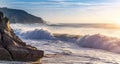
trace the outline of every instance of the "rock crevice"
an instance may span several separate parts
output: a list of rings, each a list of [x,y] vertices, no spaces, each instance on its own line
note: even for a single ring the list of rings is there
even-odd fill
[[[14,59],[12,53],[7,49],[7,45],[3,43],[5,43],[3,38],[4,38],[1,34],[1,41],[2,43],[1,44],[3,47],[8,53],[11,59],[10,60],[14,61]]]
[[[29,45],[25,45],[27,44],[21,40],[14,32],[12,28],[10,26],[9,20],[6,16],[5,18],[2,12],[0,12],[0,60],[5,60],[20,61],[35,61],[41,59],[44,55],[44,51],[40,50],[37,50],[37,48]]]

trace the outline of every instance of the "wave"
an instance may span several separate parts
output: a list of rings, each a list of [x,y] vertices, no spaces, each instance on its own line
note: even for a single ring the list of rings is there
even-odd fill
[[[37,40],[41,39],[52,40],[56,38],[51,34],[51,33],[46,30],[40,29],[34,29],[36,30],[32,30],[21,33],[16,33],[19,34],[22,36],[24,36],[24,38],[29,39],[36,39]]]
[[[112,37],[105,36],[105,35],[96,34],[94,35],[89,35],[83,36],[83,37],[78,39],[77,42],[78,45],[82,47],[92,48],[96,49],[100,49],[109,51],[113,52],[120,53],[120,39]]]
[[[53,34],[50,32],[46,30],[42,29],[38,29],[32,30],[22,31],[22,29],[15,29],[15,33],[19,35],[21,38],[29,39],[33,40],[31,39],[40,40],[57,40],[69,42],[73,43],[80,47],[90,48],[99,49],[105,50],[113,52],[120,53],[120,39],[118,38],[108,36],[99,34],[90,35],[86,35],[82,36],[76,35],[62,34]]]
[[[79,37],[80,39],[80,35],[76,35],[66,34],[54,34],[52,35],[58,39],[58,40],[70,42],[76,42]]]
[[[67,41],[71,42],[74,41],[80,37],[79,35],[75,35],[65,34],[61,34],[55,33],[53,34],[47,30],[43,29],[39,29],[29,30],[25,31],[21,29],[14,29],[15,33],[21,37],[27,39],[31,39],[40,40],[44,40],[42,39],[47,40],[56,40]]]

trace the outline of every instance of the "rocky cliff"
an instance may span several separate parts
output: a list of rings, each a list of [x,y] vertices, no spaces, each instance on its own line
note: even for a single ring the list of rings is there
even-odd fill
[[[24,42],[17,36],[16,35],[11,27],[10,28],[9,20],[6,16],[5,18],[2,12],[0,12],[0,60],[4,60],[17,61],[35,61],[41,59],[44,55],[44,51],[40,50],[36,50],[38,49],[34,47],[29,45],[25,45],[27,44]]]
[[[16,9],[4,8],[0,8],[0,11],[4,13],[4,15],[8,17],[10,21],[10,23],[45,23],[45,22],[42,18],[34,16],[35,15],[30,14],[23,10]]]

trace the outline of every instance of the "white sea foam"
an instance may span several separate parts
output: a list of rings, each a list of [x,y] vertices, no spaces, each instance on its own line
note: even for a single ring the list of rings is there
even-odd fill
[[[83,28],[79,30],[74,30],[77,28],[74,28],[70,27],[68,32],[71,31],[73,35],[69,35],[69,33],[65,32],[69,28],[59,27],[51,27],[43,25],[35,24],[26,24],[28,25],[20,24],[13,24],[11,25],[17,35],[21,37],[23,41],[27,42],[26,43],[36,47],[41,50],[44,50],[45,52],[45,54],[63,54],[63,56],[57,57],[47,58],[43,58],[43,64],[45,60],[46,61],[49,63],[51,62],[52,64],[61,63],[59,64],[69,63],[86,64],[88,63],[93,64],[119,64],[120,62],[120,58],[119,54],[115,54],[118,53],[120,53],[120,38],[114,36],[114,37],[110,35],[102,35],[105,33],[109,33],[110,31],[114,31],[111,33],[115,34],[114,33],[118,32],[119,35],[119,31],[108,30],[106,29],[102,31],[102,30],[97,28],[97,29],[92,30],[88,28]],[[56,30],[59,30],[60,35],[59,33],[55,34],[52,33]],[[76,33],[78,34],[76,35],[83,35],[81,36],[77,36],[73,34]],[[84,36],[82,33],[86,33],[85,34]],[[98,32],[102,34],[97,34]],[[112,51],[110,52],[106,52],[108,51]],[[86,34],[90,34],[88,35],[86,35]],[[115,53],[111,53],[114,52],[116,52]],[[62,30],[62,33],[60,33],[61,32]],[[105,51],[106,49],[107,51]],[[54,28],[54,31],[53,29]]]
[[[20,34],[21,35],[23,36],[24,34],[24,38],[29,39],[38,39],[36,40],[40,39],[38,40],[43,39],[51,40],[56,38],[51,34],[51,33],[46,30],[40,29],[36,29],[32,31],[27,31]]]
[[[110,36],[98,34],[86,35],[77,37],[76,39],[76,37],[72,37],[73,35],[66,34],[60,35],[56,37],[56,35],[55,35],[48,30],[47,30],[43,28],[42,28],[42,29],[38,27],[41,27],[41,25],[39,26],[35,26],[35,29],[34,26],[35,25],[27,25],[28,26],[20,24],[16,24],[14,25],[13,23],[12,27],[14,28],[16,34],[18,34],[21,38],[35,40],[54,40],[70,42],[77,45],[77,46],[82,47],[89,48],[100,49],[109,51],[113,52],[120,53],[120,38]],[[31,26],[33,27],[31,29]],[[80,35],[82,34],[77,34]],[[30,29],[29,27],[29,26],[30,26]],[[42,26],[43,27],[43,24]]]
[[[120,39],[114,37],[110,37],[98,34],[94,34],[96,35],[89,35],[83,36],[83,37],[78,39],[78,42],[77,42],[79,46],[90,48],[99,49],[101,49],[114,52],[120,53]]]

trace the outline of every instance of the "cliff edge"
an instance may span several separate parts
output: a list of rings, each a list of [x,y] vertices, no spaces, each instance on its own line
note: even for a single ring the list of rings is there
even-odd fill
[[[10,26],[9,20],[6,16],[5,18],[4,15],[1,11],[0,14],[0,60],[4,60],[15,61],[36,61],[40,59],[44,56],[44,51],[40,50],[37,50],[37,48],[29,45],[25,45],[27,44],[21,40],[14,32],[12,28]]]

